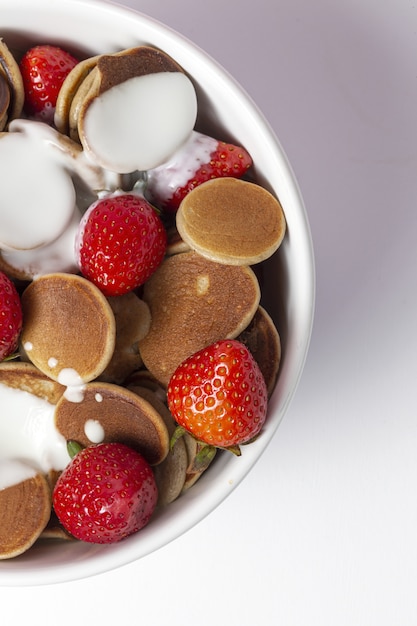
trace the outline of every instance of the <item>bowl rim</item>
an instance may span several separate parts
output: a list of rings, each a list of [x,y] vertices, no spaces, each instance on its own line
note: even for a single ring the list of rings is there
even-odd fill
[[[28,586],[60,583],[88,577],[116,569],[139,559],[161,548],[188,531],[218,506],[242,481],[258,460],[272,439],[297,389],[306,361],[312,333],[314,318],[316,280],[312,237],[302,196],[294,173],[287,157],[275,133],[256,104],[245,90],[221,65],[189,39],[163,23],[141,12],[108,0],[60,0],[59,6],[56,0],[43,0],[32,10],[49,9],[54,13],[62,11],[63,7],[72,7],[77,12],[87,14],[93,10],[106,11],[116,19],[129,19],[146,26],[148,31],[158,32],[163,38],[172,39],[185,53],[190,52],[195,61],[202,64],[206,71],[215,73],[227,85],[231,95],[245,106],[248,114],[256,120],[259,132],[272,157],[272,161],[279,163],[284,174],[285,186],[282,192],[298,209],[291,217],[294,236],[303,252],[297,260],[297,275],[303,277],[296,296],[302,302],[297,320],[299,333],[293,347],[293,353],[286,364],[286,376],[281,376],[270,403],[271,413],[279,412],[278,417],[266,427],[262,435],[256,442],[244,448],[242,456],[227,467],[228,479],[208,490],[207,484],[212,482],[207,472],[192,489],[170,505],[169,523],[163,523],[158,513],[150,525],[140,531],[142,550],[136,551],[129,540],[109,546],[84,546],[77,549],[76,543],[62,544],[62,553],[69,549],[71,553],[71,562],[64,562],[60,559],[41,567],[35,565],[37,551],[43,548],[41,544],[16,559],[0,562],[0,586]],[[188,506],[187,523],[174,512],[185,502]],[[15,0],[0,0],[0,5],[7,6],[15,12]],[[219,465],[223,469],[227,460],[219,459]],[[204,498],[198,497],[204,490]]]

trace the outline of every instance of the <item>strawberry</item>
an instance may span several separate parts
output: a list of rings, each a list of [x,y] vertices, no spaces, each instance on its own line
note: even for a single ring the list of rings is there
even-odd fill
[[[168,406],[179,427],[189,432],[198,440],[214,447],[228,448],[239,455],[239,444],[247,443],[258,435],[266,419],[267,407],[267,391],[265,381],[257,364],[250,352],[242,343],[236,340],[221,340],[190,356],[176,369],[169,382],[167,392]]]
[[[0,362],[10,355],[17,349],[18,339],[22,326],[22,310],[20,298],[14,285],[7,275],[0,271]]]
[[[130,194],[115,194],[101,199],[92,204],[81,220],[76,240],[78,262],[82,274],[97,286],[107,296],[122,295],[142,285],[157,268],[164,258],[167,242],[167,235],[162,222],[153,207],[141,196]]]
[[[249,154],[243,147],[217,140],[194,130],[189,139],[180,150],[176,152],[170,161],[148,172],[148,177],[146,193],[151,202],[168,212],[176,212],[183,198],[194,188],[210,179],[222,177],[230,177],[239,178],[243,176],[252,164],[252,160]]]
[[[79,61],[66,51],[56,46],[48,45],[38,45],[28,50],[22,58],[19,64],[24,86],[25,98],[24,110],[28,116],[37,118],[47,123],[52,124],[58,94],[64,80],[68,74]]]
[[[73,458],[57,480],[53,493],[53,504],[56,515],[66,530],[77,539],[92,543],[111,543],[116,542],[141,529],[147,524],[155,508],[158,496],[156,483],[151,467],[139,453],[123,444],[117,443],[102,443],[82,449]]]

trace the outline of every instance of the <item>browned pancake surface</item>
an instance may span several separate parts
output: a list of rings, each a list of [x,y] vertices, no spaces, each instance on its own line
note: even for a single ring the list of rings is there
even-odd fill
[[[14,361],[4,362],[0,363],[0,383],[6,385],[11,388],[18,389],[34,395],[52,404],[56,404],[65,391],[65,387],[48,377],[32,364],[30,363]]]
[[[51,512],[51,492],[46,478],[39,474],[34,477],[23,481],[16,485],[0,490],[0,559],[12,558],[21,554],[31,547],[47,525]]]
[[[31,361],[43,372],[55,381],[63,369],[74,369],[84,383],[96,378],[110,362],[115,347],[115,319],[108,301],[94,285],[82,277],[68,274],[49,274],[34,280],[22,294],[23,324],[21,343]]]
[[[154,474],[158,489],[158,506],[164,506],[172,502],[180,495],[183,490],[186,478],[186,472],[188,464],[188,456],[184,440],[182,437],[169,451],[166,457],[161,463],[154,467]],[[158,394],[148,388],[139,386],[133,384],[128,388],[146,400],[158,411],[165,421],[170,439],[175,431],[176,424],[170,412],[167,407],[157,395]]]
[[[238,338],[241,341],[247,346],[257,362],[264,377],[266,383],[269,397],[271,395],[276,383],[281,359],[281,340],[277,329],[271,317],[264,308],[260,306],[249,326],[243,332]]]
[[[147,46],[141,46],[136,48],[132,48],[112,55],[103,55],[99,57],[97,64],[98,71],[100,74],[100,83],[99,94],[104,92],[113,87],[126,81],[133,77],[162,72],[183,72],[182,68],[171,58],[166,54],[158,49]]]
[[[167,386],[170,377],[176,368],[184,359],[206,346],[220,339],[236,337],[250,322],[258,306],[260,294],[257,280],[252,270],[242,266],[230,266],[214,263],[193,252],[171,256],[160,267],[145,285],[143,298],[149,305],[152,320],[150,331],[143,340],[139,342],[139,349],[144,363],[158,381]]]
[[[112,382],[118,384],[122,384],[130,374],[141,367],[142,361],[139,351],[138,342],[145,337],[149,330],[151,321],[150,311],[148,305],[134,293],[132,292],[126,294],[107,298],[115,317],[116,327],[116,340],[114,352],[110,362],[106,368],[99,377],[100,381]]]
[[[286,225],[283,210],[278,200],[264,188],[244,180],[226,177],[208,181],[192,190],[183,200],[177,213],[176,220],[177,229],[182,238],[191,248],[210,259],[221,263],[251,265],[266,259],[274,253],[281,243],[285,233]]]
[[[5,124],[18,117],[20,117],[23,109],[24,99],[24,89],[22,76],[17,62],[5,42],[0,37],[0,74],[5,80],[8,86],[10,96],[8,110],[4,120]]]
[[[86,384],[83,401],[79,403],[70,402],[64,396],[56,406],[55,420],[57,428],[62,435],[68,440],[73,440],[85,446],[100,442],[92,442],[88,437],[85,431],[85,426],[89,419],[99,422],[104,431],[104,437],[103,441],[124,443],[140,452],[151,465],[159,464],[166,456],[168,452],[169,442],[168,432],[163,418],[147,401],[131,391],[110,383],[103,383],[94,382]]]
[[[57,129],[62,133],[69,134],[69,116],[72,103],[79,89],[96,65],[99,58],[99,55],[80,61],[66,77],[59,92],[56,104],[54,121]]]

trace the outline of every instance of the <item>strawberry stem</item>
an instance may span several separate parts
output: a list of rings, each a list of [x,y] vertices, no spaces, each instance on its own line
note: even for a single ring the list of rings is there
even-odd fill
[[[223,449],[232,453],[236,456],[241,456],[241,451],[239,445],[234,445],[236,446],[231,446]]]
[[[20,356],[19,352],[14,352],[3,359],[4,363],[5,362],[9,361],[14,360],[20,357]]]
[[[206,469],[210,464],[216,454],[217,448],[214,446],[206,444],[202,444],[194,459],[192,470],[195,471],[201,471]]]
[[[176,442],[187,432],[186,429],[179,425],[175,428],[175,429],[173,434],[170,440],[170,450],[172,450]]]
[[[67,440],[67,450],[70,457],[72,460],[83,448],[83,446],[77,442],[73,440],[69,440],[68,442]]]

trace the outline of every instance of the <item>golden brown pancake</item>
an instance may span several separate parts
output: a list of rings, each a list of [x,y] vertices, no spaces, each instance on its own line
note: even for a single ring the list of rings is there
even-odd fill
[[[151,318],[148,305],[134,293],[131,292],[127,294],[107,298],[115,317],[116,327],[116,340],[114,352],[109,364],[99,377],[99,380],[119,384],[125,381],[130,374],[141,367],[142,361],[138,347],[138,342],[145,337],[149,330],[151,322]]]
[[[172,502],[180,495],[183,490],[186,478],[186,472],[188,464],[188,457],[185,442],[181,438],[168,453],[162,463],[154,467],[154,474],[158,489],[158,505],[163,506]],[[152,391],[148,388],[135,385],[130,385],[129,389],[148,401],[160,414],[163,418],[167,427],[169,437],[171,438],[176,428],[176,424],[170,412],[165,404],[157,397],[156,393]]]
[[[7,114],[3,119],[3,128],[12,120],[21,116],[24,103],[24,90],[23,81],[18,64],[5,42],[0,37],[0,74],[7,84],[10,96]]]
[[[8,119],[8,113],[10,102],[10,90],[6,79],[0,72],[0,131],[3,131],[7,123]]]
[[[68,373],[74,372],[83,383],[92,380],[103,371],[110,361],[115,347],[115,319],[111,308],[106,298],[91,282],[77,275],[56,273],[42,276],[31,283],[22,294],[23,326],[21,337],[21,345],[30,361],[49,377],[65,385]]]
[[[99,91],[99,76],[97,70],[97,66],[94,66],[80,85],[73,98],[69,110],[68,122],[69,126],[69,135],[72,140],[80,142],[79,129],[78,125],[79,121],[80,112],[85,104],[90,102],[93,98],[97,96]]]
[[[181,238],[194,250],[213,261],[234,265],[253,265],[271,256],[278,248],[285,234],[286,226],[284,214],[280,203],[270,192],[258,185],[244,180],[226,177],[210,180],[193,189],[183,200],[176,215],[176,225]]]
[[[66,440],[73,440],[84,446],[103,442],[119,442],[129,446],[140,452],[152,466],[162,462],[168,453],[169,441],[168,431],[164,420],[148,401],[129,390],[114,384],[108,383],[91,382],[85,385],[83,401],[78,403],[69,401],[63,396],[57,405],[55,415],[56,427]],[[103,434],[97,440],[89,437],[88,424],[93,426],[93,432],[101,430]]]
[[[183,241],[179,234],[177,229],[175,225],[167,229],[167,248],[166,252],[167,256],[190,251],[190,246]]]
[[[37,473],[35,476],[10,487],[0,490],[0,559],[14,558],[29,549],[41,534],[48,522],[51,512],[51,491],[46,477]]]
[[[68,75],[65,80],[58,96],[55,115],[55,124],[60,132],[67,134],[75,141],[80,141],[80,135],[83,136],[83,120],[86,110],[93,99],[113,87],[120,84],[133,77],[160,72],[183,72],[182,68],[170,57],[158,49],[146,45],[120,51],[112,54],[93,56],[78,63]]]
[[[40,539],[53,540],[61,540],[74,541],[76,540],[74,536],[67,532],[58,519],[56,515],[52,509],[52,511],[50,518],[45,528],[40,535]]]
[[[258,282],[252,270],[248,267],[222,265],[208,260],[194,252],[175,255],[166,259],[145,285],[143,299],[149,305],[152,320],[150,331],[143,340],[139,342],[139,348],[144,364],[160,383],[166,386],[176,367],[191,354],[220,339],[234,338],[247,327],[258,307],[260,294]]]
[[[12,388],[28,392],[52,404],[56,404],[64,393],[65,387],[50,378],[43,373],[31,363],[16,361],[3,361],[0,365],[0,383]]]
[[[97,64],[99,54],[81,61],[69,72],[64,81],[59,92],[56,104],[54,122],[57,129],[63,134],[68,135],[70,126],[69,122],[71,105],[80,87],[84,82],[87,77]]]
[[[127,388],[133,388],[137,387],[146,389],[152,391],[156,398],[166,405],[167,403],[165,387],[146,369],[139,369],[131,374],[126,380],[124,384]]]
[[[59,472],[52,470],[46,475],[37,474],[32,478],[21,482],[6,489],[0,491],[0,559],[11,558],[17,556],[27,550],[36,541],[38,537],[43,535],[48,524],[51,513],[51,493]],[[52,380],[30,363],[14,361],[0,363],[0,384],[29,393],[55,405],[63,395],[65,388],[57,382]]]
[[[281,343],[278,331],[272,319],[265,309],[260,306],[253,319],[249,325],[238,338],[243,343],[247,346],[257,362],[264,377],[267,387],[269,398],[275,386],[277,378],[281,357]]]

